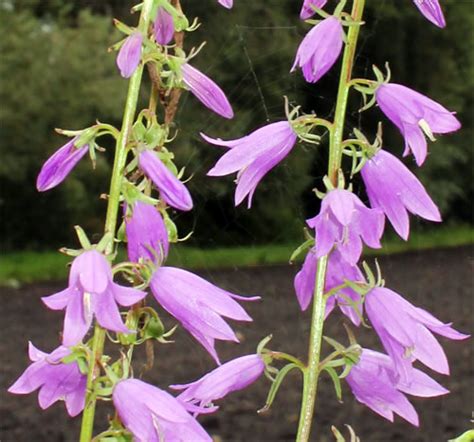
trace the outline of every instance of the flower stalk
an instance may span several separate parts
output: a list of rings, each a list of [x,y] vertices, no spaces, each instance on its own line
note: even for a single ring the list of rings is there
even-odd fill
[[[133,74],[130,79],[120,134],[117,140],[115,155],[111,179],[105,225],[105,233],[115,235],[123,174],[127,156],[127,146],[135,116],[144,66],[140,64]],[[87,379],[87,388],[86,405],[83,413],[80,438],[80,442],[90,442],[92,437],[96,404],[96,400],[93,389],[95,376],[98,362],[102,356],[105,338],[105,330],[96,323],[94,332]],[[146,35],[151,18],[153,0],[144,0],[139,20],[138,31]],[[113,253],[113,241],[110,241],[105,251],[109,255]]]
[[[324,291],[328,256],[326,255],[318,260],[316,279],[315,284],[307,366],[304,372],[302,401],[296,442],[307,442],[310,436],[317,393],[319,375],[320,352],[322,339],[326,302]],[[343,151],[343,142],[344,126],[353,67],[360,27],[356,25],[349,28],[347,40],[344,51],[338,91],[335,115],[330,137],[328,172],[328,176],[332,184],[336,187]],[[359,23],[362,19],[366,0],[354,0],[351,15],[353,21]]]

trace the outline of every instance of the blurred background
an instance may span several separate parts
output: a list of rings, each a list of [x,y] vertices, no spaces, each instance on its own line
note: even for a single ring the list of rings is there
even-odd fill
[[[175,121],[178,136],[171,146],[179,166],[185,166],[196,209],[188,214],[173,214],[182,237],[193,230],[191,240],[174,248],[169,261],[197,270],[206,277],[236,292],[254,292],[268,297],[264,309],[251,307],[258,328],[241,329],[245,351],[251,351],[262,337],[280,327],[276,342],[304,357],[309,317],[301,318],[294,299],[292,279],[298,267],[280,266],[303,239],[304,220],[319,211],[319,202],[310,189],[320,185],[327,166],[326,137],[320,147],[299,145],[283,162],[266,176],[256,191],[252,209],[233,206],[234,177],[212,178],[205,175],[223,151],[202,141],[198,132],[225,139],[240,137],[262,125],[285,118],[283,95],[306,111],[330,119],[334,112],[339,63],[316,86],[305,83],[300,73],[289,73],[299,43],[309,28],[298,19],[301,0],[236,0],[231,12],[219,6],[216,0],[181,0],[188,17],[198,16],[203,26],[184,40],[187,51],[204,40],[208,43],[192,63],[220,84],[234,107],[235,117],[231,122],[214,115],[187,93],[183,94]],[[0,0],[0,189],[1,233],[0,279],[5,338],[0,354],[12,356],[3,362],[2,385],[11,383],[27,364],[23,343],[31,336],[47,352],[56,345],[62,315],[45,311],[38,298],[62,288],[68,259],[53,250],[62,246],[77,247],[73,226],[79,223],[94,240],[102,234],[106,202],[98,196],[108,190],[114,145],[102,142],[107,151],[99,157],[95,171],[85,158],[62,185],[41,195],[35,189],[36,177],[44,161],[66,140],[55,133],[53,128],[82,129],[98,120],[119,126],[128,82],[118,75],[114,54],[106,49],[122,38],[112,25],[112,16],[134,26],[138,17],[129,15],[132,2],[121,0]],[[392,286],[447,321],[452,319],[466,333],[472,325],[472,304],[466,301],[472,295],[473,171],[474,2],[470,0],[442,0],[448,27],[442,31],[424,19],[410,0],[376,0],[367,2],[366,27],[362,30],[355,75],[372,77],[372,64],[390,62],[392,80],[422,92],[456,112],[463,125],[462,131],[441,137],[430,145],[430,155],[422,168],[417,168],[411,156],[404,161],[421,179],[443,213],[443,226],[411,218],[412,234],[408,244],[396,238],[387,224],[383,262]],[[414,436],[409,425],[392,427],[350,401],[344,413],[334,399],[331,385],[322,384],[322,397],[329,402],[318,423],[327,425],[336,419],[360,429],[364,418],[366,440],[442,440],[461,432],[468,424],[473,402],[468,380],[473,376],[469,345],[457,343],[448,349],[454,360],[450,399],[434,400],[426,412],[425,434]],[[238,416],[262,406],[268,386],[253,391],[257,405],[242,394],[229,403],[222,418],[205,418],[205,425],[225,440],[292,440],[299,390],[286,389],[278,412],[258,423]],[[34,395],[22,399],[4,396],[3,440],[72,440],[60,406],[40,416]],[[403,150],[403,138],[376,107],[360,115],[361,99],[354,93],[350,101],[347,129],[363,128],[371,139],[380,120],[384,122],[384,147],[400,156]],[[182,377],[169,382],[184,382],[202,374],[211,364],[185,333],[181,335],[189,351],[161,362]],[[224,360],[242,353],[242,349],[224,350]],[[234,434],[231,429],[245,425],[250,433]],[[366,201],[365,193],[356,178],[355,191]],[[141,103],[145,106],[149,88],[145,81]],[[341,333],[341,323],[333,322],[334,333]],[[266,268],[247,268],[263,264],[280,265]],[[21,432],[26,425],[36,438]],[[434,251],[428,254],[419,251],[426,248]]]
[[[101,233],[105,204],[97,195],[107,191],[113,150],[104,140],[108,152],[100,157],[95,172],[86,159],[61,186],[40,196],[35,189],[35,180],[42,163],[66,140],[53,132],[55,127],[77,129],[91,125],[97,119],[119,125],[127,84],[117,73],[114,53],[107,53],[107,48],[121,38],[111,25],[113,16],[133,25],[137,18],[129,15],[131,2],[120,0],[0,0],[1,25],[0,112],[1,161],[0,166],[1,245],[4,250],[43,250],[76,243],[72,226],[79,223],[91,233]],[[195,231],[189,244],[207,247],[296,242],[300,240],[304,218],[316,214],[318,201],[310,190],[319,184],[326,167],[326,145],[298,147],[283,163],[269,174],[258,188],[252,210],[233,206],[233,177],[214,179],[205,174],[221,154],[220,149],[204,143],[198,135],[201,130],[211,136],[225,138],[239,137],[268,122],[284,118],[283,95],[306,112],[316,111],[319,116],[332,118],[338,74],[337,65],[316,85],[306,84],[299,73],[289,74],[297,46],[308,27],[297,20],[300,1],[284,0],[253,1],[239,0],[232,11],[227,11],[210,1],[182,1],[187,15],[200,17],[202,27],[185,40],[188,50],[206,38],[207,45],[193,62],[222,86],[235,110],[235,117],[231,122],[215,116],[188,94],[184,95],[176,121],[179,136],[172,147],[178,158],[177,165],[186,166],[186,174],[193,177],[189,184],[197,210],[178,217],[181,233]],[[454,225],[472,223],[473,87],[473,1],[444,0],[448,26],[446,30],[440,30],[423,19],[411,1],[378,0],[368,3],[367,26],[362,33],[356,74],[372,77],[371,65],[390,62],[393,81],[403,83],[431,97],[457,113],[464,130],[440,138],[430,146],[430,155],[424,166],[416,171],[441,209],[446,223]],[[357,111],[361,104],[359,94],[353,94],[348,126],[360,126],[373,135],[379,120],[384,122],[384,145],[400,156],[404,142],[397,130],[374,108],[360,115]],[[149,89],[143,87],[144,101]],[[410,156],[406,163],[415,166]]]

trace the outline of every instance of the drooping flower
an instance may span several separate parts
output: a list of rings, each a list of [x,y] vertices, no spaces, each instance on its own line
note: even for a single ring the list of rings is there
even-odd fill
[[[64,400],[69,415],[74,418],[83,410],[85,403],[86,388],[87,376],[82,374],[79,369],[77,362],[64,363],[60,361],[71,354],[71,350],[63,346],[57,348],[49,354],[43,352],[39,350],[29,341],[29,358],[33,362],[8,390],[12,394],[28,394],[39,389],[38,401],[41,408],[46,409],[59,400]]]
[[[143,39],[143,35],[139,32],[134,32],[128,36],[121,47],[117,56],[116,63],[120,71],[121,76],[125,78],[130,78],[133,74],[137,68],[139,64],[141,59],[141,55]]]
[[[356,399],[389,421],[393,422],[395,413],[415,426],[419,426],[419,419],[416,410],[403,393],[420,397],[433,397],[443,395],[450,392],[420,370],[413,368],[409,384],[399,381],[392,361],[387,355],[367,349],[363,349],[358,363],[354,365],[346,379]]]
[[[147,293],[136,289],[121,286],[113,282],[112,269],[105,256],[95,250],[87,250],[73,260],[69,276],[69,286],[65,290],[41,299],[51,310],[61,310],[66,309],[63,334],[63,345],[70,346],[79,344],[89,329],[94,315],[100,325],[104,328],[115,332],[130,333],[129,329],[123,324],[117,303],[123,306],[131,306],[145,297]]]
[[[325,288],[326,293],[334,288],[342,285],[347,280],[354,282],[365,282],[365,279],[360,270],[356,265],[349,264],[342,256],[340,252],[336,248],[329,256],[326,273]],[[294,281],[295,292],[302,311],[307,309],[313,297],[315,287],[317,268],[316,248],[312,248],[307,254],[301,270],[297,274]],[[360,324],[363,308],[362,303],[358,305],[358,314],[348,302],[350,300],[356,303],[360,301],[360,295],[351,288],[347,287],[340,290],[338,294],[329,297],[326,304],[326,318],[331,312],[337,303],[344,314],[357,326]]]
[[[158,9],[157,15],[154,22],[154,34],[156,42],[162,45],[166,45],[170,43],[173,38],[174,34],[174,23],[172,15],[167,12],[161,5]]]
[[[188,63],[186,63],[181,66],[181,71],[184,83],[195,97],[205,106],[222,117],[229,119],[233,118],[234,114],[233,110],[225,94],[219,86],[215,82]]]
[[[234,299],[245,301],[258,300],[258,297],[247,298],[233,294],[217,287],[207,281],[192,273],[178,268],[162,266],[155,271],[150,283],[153,294],[160,305],[178,320],[189,333],[209,352],[216,362],[220,364],[214,345],[215,339],[239,342],[234,332],[224,320],[223,317],[241,321],[253,321],[245,311]]]
[[[248,207],[251,207],[253,196],[257,186],[261,180],[267,173],[287,156],[296,143],[297,135],[288,121],[280,121],[262,127],[242,138],[226,141],[219,139],[213,139],[203,134],[200,135],[209,143],[230,148],[230,150],[221,157],[213,168],[208,172],[208,176],[224,176],[238,171],[237,180],[237,186],[235,194],[235,205],[240,204],[248,195]]]
[[[402,85],[391,83],[387,83],[378,87],[376,91],[376,99],[379,106],[383,112],[398,128],[404,137],[405,141],[405,147],[404,156],[408,155],[411,150],[419,166],[425,161],[427,154],[427,142],[425,135],[434,140],[433,134],[440,134],[449,133],[458,130],[461,126],[460,122],[456,119],[453,112],[451,112],[438,103],[423,95]]]
[[[233,0],[218,0],[218,3],[224,7],[228,9],[231,9],[233,6]]]
[[[265,367],[263,360],[259,355],[254,354],[241,357],[230,361],[220,366],[196,381],[188,384],[176,385],[171,385],[170,388],[181,390],[185,390],[176,398],[184,403],[185,407],[189,406],[188,411],[194,412],[196,406],[210,408],[215,412],[218,408],[213,405],[213,401],[223,398],[229,393],[243,389],[255,381],[263,374]]]
[[[192,209],[193,203],[190,193],[186,187],[162,162],[152,150],[144,150],[139,155],[139,167],[145,174],[155,185],[158,189],[163,200],[170,206],[183,211],[188,211]]]
[[[197,421],[190,415],[179,401],[168,393],[158,388],[137,379],[127,379],[116,383],[113,392],[113,402],[122,423],[133,435],[137,442],[183,441],[212,442],[211,438]]]
[[[439,3],[439,0],[414,0],[415,4],[422,14],[431,22],[441,28],[445,28],[446,24],[443,12]]]
[[[368,209],[355,194],[343,189],[335,189],[328,192],[322,201],[320,213],[312,219],[306,220],[309,226],[315,229],[316,237],[316,257],[319,258],[329,253],[333,246],[336,246],[344,260],[352,265],[356,264],[362,253],[362,239],[370,248],[381,248],[380,239],[384,229],[384,215],[380,209]]]
[[[362,176],[370,202],[371,207],[380,209],[384,212],[396,231],[403,239],[407,240],[409,235],[409,220],[408,211],[425,219],[437,222],[441,222],[441,214],[421,183],[411,171],[397,158],[384,150],[380,150],[377,154],[367,161],[361,171]]]
[[[140,258],[154,262],[163,260],[168,255],[169,245],[168,233],[164,222],[158,210],[152,205],[137,201],[132,205],[130,217],[126,214],[125,219],[127,242],[128,254],[130,261],[138,262]]]
[[[432,333],[438,334],[453,340],[462,340],[469,336],[455,330],[448,324],[443,323],[426,311],[414,306],[392,290],[381,287],[375,287],[366,295],[365,302],[366,312],[385,349],[392,359],[401,378],[405,382],[410,379],[413,374],[412,362],[418,360],[435,371],[444,374],[449,374],[449,368],[446,356],[441,346]]]
[[[77,138],[74,138],[57,150],[44,164],[37,178],[36,185],[38,191],[42,192],[55,187],[61,183],[76,165],[84,156],[88,150],[88,145],[85,145],[77,149],[74,144]]]
[[[325,19],[308,32],[302,41],[297,51],[295,60],[290,72],[292,72],[298,67],[302,68],[303,74],[307,82],[312,83],[316,82],[334,65],[340,54],[343,44],[343,31],[341,23],[338,18],[332,16]]]
[[[313,8],[314,7],[315,7],[320,9],[324,7],[327,2],[327,0],[304,0],[303,3],[300,13],[300,17],[303,21],[304,20],[308,19],[313,16],[315,12]]]

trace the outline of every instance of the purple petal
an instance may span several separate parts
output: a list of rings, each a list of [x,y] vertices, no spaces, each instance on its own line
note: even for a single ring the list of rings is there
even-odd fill
[[[301,310],[305,311],[308,307],[313,297],[316,280],[317,264],[317,258],[312,248],[307,254],[301,269],[297,274],[294,280],[294,285],[296,294]],[[334,298],[332,297],[328,300],[334,302]],[[325,314],[330,314],[327,310]]]
[[[441,28],[445,28],[446,24],[444,16],[438,0],[414,0],[415,4],[422,14],[431,22]]]
[[[69,300],[70,296],[72,296],[71,289],[67,288],[60,292],[46,297],[41,298],[43,302],[46,306],[52,310],[61,310],[65,309]]]
[[[74,260],[72,264],[69,279],[69,285],[72,286],[79,282],[85,292],[92,293],[101,293],[105,291],[112,279],[112,272],[110,264],[107,260],[104,255],[97,251],[92,249],[84,252],[76,258]]]
[[[220,87],[208,77],[198,70],[189,64],[186,63],[181,66],[181,70],[184,82],[191,92],[208,108],[220,115],[228,119],[233,118],[234,113],[230,104],[226,96]]]
[[[338,18],[331,16],[322,21],[307,34],[299,46],[293,66],[291,71],[294,71],[297,66],[301,67],[305,78],[307,82],[314,83],[318,81],[333,65],[339,57],[343,44],[343,31],[341,23]]]
[[[113,292],[113,296],[116,302],[121,305],[127,307],[131,306],[137,303],[143,299],[147,294],[146,292],[134,288],[121,286],[118,284],[112,283],[111,289]]]
[[[331,210],[337,220],[344,226],[349,225],[355,213],[355,203],[354,205],[355,196],[349,191],[341,189],[334,189],[325,196],[322,203],[321,211]]]
[[[77,149],[74,145],[76,139],[72,139],[55,152],[44,164],[37,178],[36,186],[38,191],[42,192],[50,189],[56,186],[62,182],[76,165],[84,156],[88,151],[88,144]]]
[[[170,43],[173,38],[174,34],[174,23],[173,18],[164,8],[160,6],[158,10],[156,18],[154,22],[154,34],[156,42],[162,45],[166,45]]]
[[[131,331],[123,324],[119,310],[111,290],[108,290],[94,297],[94,311],[97,321],[104,328],[119,333],[130,333]]]
[[[193,205],[192,199],[186,187],[163,163],[152,150],[147,150],[140,153],[139,158],[139,166],[145,174],[155,185],[160,190],[160,195],[167,204],[179,210],[188,211],[192,209]]]
[[[143,40],[143,35],[139,32],[135,32],[128,36],[123,44],[120,49],[116,61],[117,65],[120,71],[122,77],[126,78],[130,78],[137,68],[140,62],[141,58],[141,52]]]
[[[233,6],[233,0],[218,0],[218,3],[224,7],[228,9],[231,9]]]
[[[236,140],[232,140],[225,142],[218,140],[206,139],[212,143],[232,148],[222,156],[216,164],[208,173],[209,176],[221,176],[230,174],[240,170],[248,166],[259,157],[269,152],[281,149],[291,149],[296,142],[296,135],[288,121],[281,121],[266,125],[258,129],[246,136]]]
[[[92,311],[86,312],[84,310],[84,296],[80,291],[76,290],[71,295],[66,310],[64,322],[63,335],[63,345],[68,346],[73,346],[79,344],[91,326],[92,320]]]
[[[315,12],[313,8],[310,6],[313,6],[320,9],[324,7],[327,2],[327,0],[304,0],[303,3],[300,13],[300,17],[303,21],[304,20],[308,19],[313,16]]]

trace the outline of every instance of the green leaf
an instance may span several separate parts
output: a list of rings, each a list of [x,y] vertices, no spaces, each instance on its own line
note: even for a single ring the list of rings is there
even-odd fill
[[[465,432],[461,435],[454,439],[449,440],[448,442],[473,442],[474,440],[474,429],[473,431],[472,429]]]

